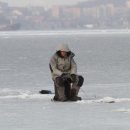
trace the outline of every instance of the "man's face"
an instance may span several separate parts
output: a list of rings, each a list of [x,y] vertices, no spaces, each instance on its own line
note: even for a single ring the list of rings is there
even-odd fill
[[[67,57],[67,52],[63,51],[59,51],[61,52],[61,56],[65,58]]]

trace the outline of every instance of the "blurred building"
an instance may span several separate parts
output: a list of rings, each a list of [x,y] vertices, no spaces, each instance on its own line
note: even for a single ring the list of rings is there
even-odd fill
[[[107,4],[106,9],[107,7],[108,15],[113,16],[114,16],[115,12],[115,8],[114,4],[110,3],[111,4]]]
[[[126,4],[126,8],[130,9],[130,1],[127,1]]]
[[[60,14],[60,7],[58,6],[53,6],[52,9],[52,16],[55,18],[59,18]]]

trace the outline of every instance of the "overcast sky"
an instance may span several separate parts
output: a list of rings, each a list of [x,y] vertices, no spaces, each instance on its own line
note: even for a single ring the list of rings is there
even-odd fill
[[[35,6],[33,5],[37,6],[35,5],[40,6],[38,5],[42,6],[49,7],[52,5],[56,5],[67,4],[67,5],[72,4],[76,4],[77,2],[84,1],[88,1],[86,0],[0,0],[1,1],[6,2],[11,6]]]

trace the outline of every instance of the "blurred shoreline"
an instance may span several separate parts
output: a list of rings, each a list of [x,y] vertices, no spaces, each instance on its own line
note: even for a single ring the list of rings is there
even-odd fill
[[[104,29],[100,30],[94,29],[92,30],[23,30],[7,31],[0,31],[0,36],[23,36],[21,35],[28,36],[32,36],[34,35],[39,36],[40,34],[40,36],[44,35],[42,36],[47,35],[82,35],[97,34],[128,34],[130,33],[130,29]]]

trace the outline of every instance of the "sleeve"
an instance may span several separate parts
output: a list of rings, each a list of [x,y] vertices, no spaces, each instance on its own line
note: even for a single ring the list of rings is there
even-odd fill
[[[73,58],[71,60],[71,74],[77,74],[77,65]]]
[[[57,67],[57,61],[55,56],[53,56],[50,61],[51,68],[53,72],[53,74],[58,75],[58,76],[62,75],[62,73]]]

